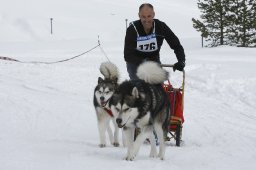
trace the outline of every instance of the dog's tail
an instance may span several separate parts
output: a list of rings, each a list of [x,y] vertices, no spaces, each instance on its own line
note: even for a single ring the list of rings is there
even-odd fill
[[[137,75],[139,79],[141,79],[150,84],[160,84],[167,80],[169,76],[168,72],[161,67],[160,64],[157,63],[152,61],[148,61],[143,63],[138,67],[137,71]]]
[[[118,81],[119,77],[119,72],[117,66],[111,62],[103,62],[100,66],[100,71],[105,78],[106,79],[108,79]]]

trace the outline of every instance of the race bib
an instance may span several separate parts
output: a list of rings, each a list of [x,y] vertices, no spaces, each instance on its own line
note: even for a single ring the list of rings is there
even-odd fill
[[[138,36],[137,39],[137,50],[139,51],[146,52],[150,52],[157,51],[158,49],[158,47],[155,33],[145,36]]]

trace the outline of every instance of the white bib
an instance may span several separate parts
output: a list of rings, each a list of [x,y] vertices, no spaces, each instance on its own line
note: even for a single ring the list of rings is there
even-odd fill
[[[152,52],[158,50],[157,42],[156,37],[156,36],[153,32],[153,34],[145,36],[141,36],[137,37],[137,49],[138,51],[147,52]]]
[[[133,22],[132,23],[137,33],[137,48],[135,48],[139,51],[144,52],[150,52],[157,51],[158,49],[157,41],[155,33],[155,23],[154,25],[154,29],[152,34],[145,36],[139,36],[138,32]]]

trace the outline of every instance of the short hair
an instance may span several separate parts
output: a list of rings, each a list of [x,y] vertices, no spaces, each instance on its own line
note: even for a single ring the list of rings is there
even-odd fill
[[[139,13],[143,7],[146,6],[150,7],[153,11],[154,9],[154,8],[152,4],[148,3],[145,3],[141,4],[139,8]]]

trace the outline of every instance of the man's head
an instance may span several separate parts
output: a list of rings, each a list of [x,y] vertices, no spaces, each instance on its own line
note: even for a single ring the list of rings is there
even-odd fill
[[[149,31],[152,27],[153,25],[153,21],[155,14],[154,9],[152,5],[148,3],[146,3],[142,4],[139,8],[139,14],[138,14],[143,26],[145,30],[145,31]]]

